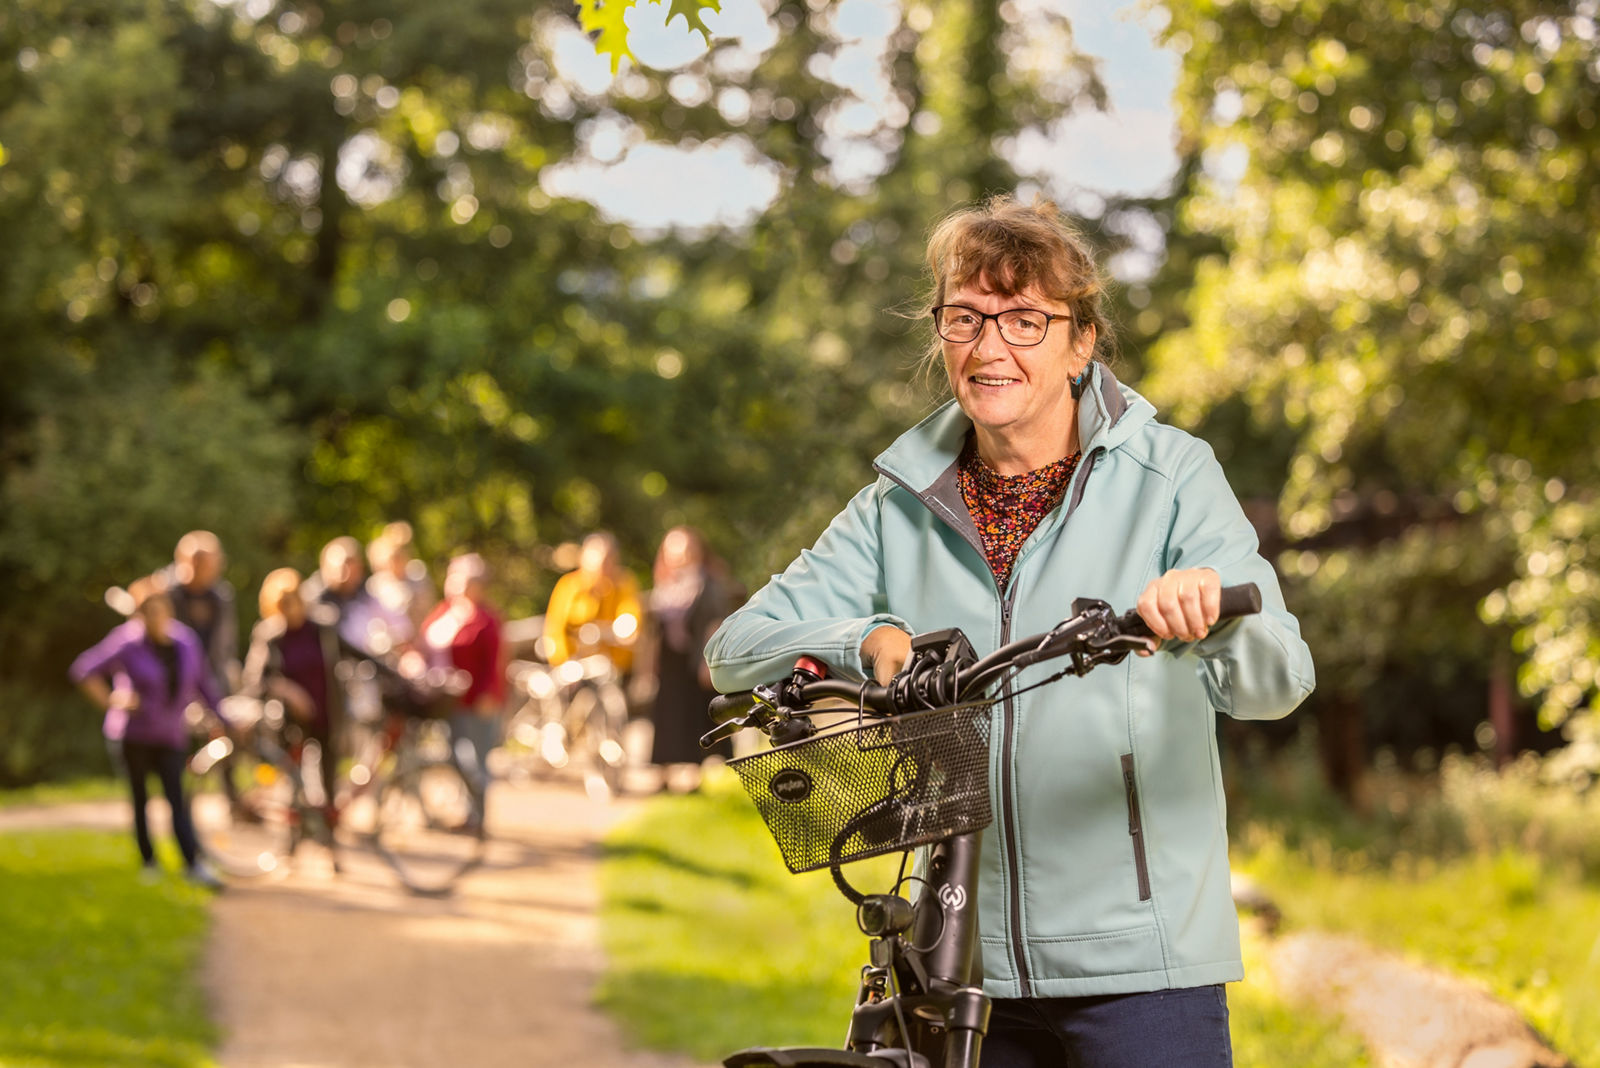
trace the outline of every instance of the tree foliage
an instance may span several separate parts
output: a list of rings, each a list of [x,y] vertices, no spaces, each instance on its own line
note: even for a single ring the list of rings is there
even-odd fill
[[[100,592],[163,563],[183,530],[212,525],[228,545],[243,604],[266,565],[308,564],[324,539],[410,517],[429,562],[470,545],[495,562],[495,595],[512,615],[539,611],[553,579],[551,548],[600,525],[617,530],[632,563],[646,562],[668,524],[698,523],[750,583],[788,559],[867,476],[870,457],[930,402],[911,382],[921,339],[895,311],[917,292],[924,227],[944,208],[1018,183],[995,149],[1024,128],[1098,97],[1091,64],[1076,56],[1055,72],[1014,66],[1008,56],[1025,35],[1049,31],[1070,45],[1062,19],[1018,15],[989,0],[907,5],[881,59],[891,104],[869,127],[842,131],[839,116],[856,98],[827,72],[845,43],[828,9],[791,0],[771,6],[775,37],[758,52],[726,39],[678,71],[627,68],[598,93],[562,69],[560,42],[580,32],[570,1],[262,0],[26,0],[1,12],[0,223],[10,253],[0,264],[0,374],[0,569],[12,597],[0,609],[0,642],[22,635],[38,653],[14,681],[43,702],[59,699],[69,658],[112,622]],[[553,168],[599,164],[594,136],[605,128],[632,145],[738,145],[779,181],[778,200],[747,224],[637,235],[585,203],[548,192]],[[671,10],[697,29],[703,4],[677,2]],[[590,5],[588,13],[621,20],[622,7]]]
[[[1595,4],[1526,0],[1489,7],[1450,0],[1322,0],[1299,2],[1213,0],[1173,6],[1167,41],[1185,53],[1179,97],[1186,148],[1207,170],[1181,205],[1179,231],[1221,247],[1194,266],[1181,325],[1153,347],[1148,390],[1188,423],[1234,427],[1271,482],[1282,479],[1280,565],[1296,585],[1323,664],[1321,686],[1368,696],[1398,663],[1414,674],[1462,663],[1480,676],[1514,629],[1524,693],[1541,695],[1547,726],[1593,701],[1600,651],[1600,459],[1592,429],[1600,419],[1600,330],[1586,310],[1600,227],[1595,100],[1600,51]]]

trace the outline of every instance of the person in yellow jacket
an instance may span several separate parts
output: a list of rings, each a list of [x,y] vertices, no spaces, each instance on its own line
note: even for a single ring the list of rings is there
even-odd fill
[[[568,659],[600,653],[609,657],[622,674],[630,669],[641,616],[640,590],[636,579],[622,567],[616,538],[603,530],[588,535],[582,544],[578,569],[561,577],[553,590],[543,625],[549,662],[557,665]]]

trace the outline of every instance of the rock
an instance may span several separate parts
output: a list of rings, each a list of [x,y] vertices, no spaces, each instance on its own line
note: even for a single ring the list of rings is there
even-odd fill
[[[1384,1068],[1573,1068],[1570,1061],[1548,1048],[1515,1010],[1464,979],[1411,963],[1348,937],[1305,931],[1283,937],[1271,946],[1268,963],[1285,998],[1309,1002],[1326,1013],[1341,1016],[1347,1027],[1361,1035]]]

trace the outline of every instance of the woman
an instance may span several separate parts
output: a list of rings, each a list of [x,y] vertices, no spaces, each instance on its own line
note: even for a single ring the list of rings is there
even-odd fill
[[[371,571],[366,581],[366,590],[385,610],[390,621],[390,637],[394,645],[405,645],[411,641],[438,600],[425,565],[413,555],[413,529],[405,520],[387,523],[380,534],[367,545],[367,556]]]
[[[1083,242],[1050,205],[999,197],[944,219],[930,239],[932,347],[955,397],[877,457],[878,480],[860,492],[807,552],[724,623],[706,651],[714,684],[725,692],[784,677],[800,653],[820,657],[842,676],[888,679],[907,659],[911,632],[960,626],[982,656],[1013,637],[1049,629],[1080,595],[1136,608],[1165,646],[1161,653],[1029,692],[997,707],[991,782],[997,815],[984,839],[979,895],[983,989],[996,1000],[982,1059],[986,1068],[1061,1064],[1214,1066],[1231,1064],[1224,983],[1242,978],[1236,914],[1232,907],[1213,709],[1242,719],[1283,717],[1313,686],[1312,661],[1253,532],[1208,446],[1156,420],[1152,405],[1116,380],[1097,354],[1108,344],[1099,273]],[[1216,629],[1221,587],[1248,582],[1261,587],[1263,613]],[[1022,686],[1049,673],[1041,666],[1021,675]]]
[[[321,771],[329,819],[333,820],[338,756],[333,742],[343,721],[345,689],[335,670],[341,658],[366,659],[366,655],[343,642],[332,619],[312,619],[302,595],[302,578],[295,569],[284,567],[270,572],[262,582],[258,602],[261,618],[254,629],[243,673],[244,692],[282,701],[297,733],[321,746]]]
[[[215,712],[222,698],[206,662],[205,651],[194,631],[174,619],[171,601],[154,576],[131,583],[128,592],[133,604],[133,618],[113,629],[106,638],[77,657],[70,668],[70,676],[106,714],[103,728],[108,739],[121,738],[121,756],[129,778],[136,840],[146,874],[159,872],[146,818],[147,778],[153,772],[158,776],[171,811],[172,826],[190,882],[216,889],[223,885],[200,857],[182,777],[189,752],[190,729],[184,710],[198,700]],[[116,679],[119,687],[113,691],[110,679]]]
[[[702,652],[706,642],[728,612],[733,598],[698,530],[679,525],[664,535],[653,568],[654,583],[648,601],[653,636],[651,664],[654,681],[652,762],[660,766],[692,765],[691,776],[697,779],[699,765],[707,755],[698,745],[699,736],[707,730],[706,709],[714,695]]]
[[[559,579],[552,593],[543,624],[549,662],[553,664],[596,653],[607,655],[621,674],[630,669],[641,614],[638,582],[621,565],[617,541],[610,533],[602,531],[587,535],[582,545],[578,568]]]
[[[444,584],[444,598],[425,619],[420,634],[430,669],[440,667],[465,673],[468,681],[450,718],[453,751],[472,790],[472,811],[463,830],[475,834],[483,831],[487,787],[491,779],[487,754],[499,741],[500,717],[505,705],[505,666],[503,661],[500,618],[486,605],[486,567],[481,555],[469,553],[451,559]]]

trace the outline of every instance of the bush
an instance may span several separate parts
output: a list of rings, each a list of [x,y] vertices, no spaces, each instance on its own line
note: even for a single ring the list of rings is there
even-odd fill
[[[0,680],[0,788],[11,788],[43,781],[110,774],[110,768],[101,731],[101,712],[74,692],[44,692],[23,682]]]
[[[1492,857],[1515,851],[1555,870],[1574,870],[1587,880],[1600,881],[1600,840],[1591,829],[1600,823],[1600,791],[1575,789],[1563,771],[1560,752],[1542,758],[1528,753],[1498,771],[1486,757],[1448,753],[1434,771],[1419,773],[1400,769],[1393,760],[1380,759],[1365,780],[1365,812],[1352,809],[1325,786],[1316,761],[1313,741],[1305,734],[1296,743],[1269,760],[1250,761],[1230,771],[1230,818],[1236,842],[1248,832],[1269,831],[1288,848],[1314,856],[1343,856],[1357,863],[1389,864],[1423,858],[1439,861],[1475,856]]]

